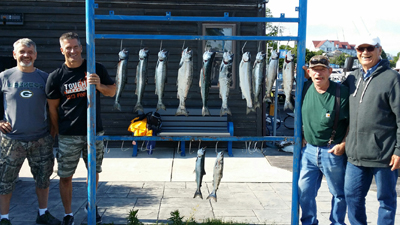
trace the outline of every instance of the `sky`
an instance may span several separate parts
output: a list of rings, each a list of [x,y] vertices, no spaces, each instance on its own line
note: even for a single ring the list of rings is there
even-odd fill
[[[378,1],[364,0],[308,0],[307,11],[306,48],[310,49],[313,40],[336,40],[349,42],[349,44],[355,44],[360,37],[365,37],[370,35],[379,37],[384,51],[392,55],[396,55],[400,50],[400,9],[397,5],[396,0],[382,0]],[[269,0],[266,6],[271,10],[273,17],[280,17],[280,13],[285,13],[285,18],[297,18],[299,13],[295,11],[295,7],[299,6],[299,0]],[[281,27],[284,27],[283,36],[289,35],[293,36],[297,36],[297,24],[289,23],[280,23]],[[273,25],[279,25],[277,22]],[[283,42],[279,44],[288,44]]]

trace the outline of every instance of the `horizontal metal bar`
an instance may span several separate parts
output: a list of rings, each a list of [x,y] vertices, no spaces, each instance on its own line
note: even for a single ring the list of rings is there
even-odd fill
[[[148,40],[226,40],[259,41],[275,40],[284,41],[297,41],[299,37],[295,36],[282,36],[278,37],[274,36],[204,36],[182,35],[146,35],[124,34],[95,34],[95,39],[125,39]]]
[[[198,17],[176,16],[138,16],[116,15],[96,15],[93,17],[97,20],[117,20],[152,21],[178,21],[201,22],[275,22],[294,23],[298,23],[300,18],[285,18],[263,17],[230,17],[226,16],[222,17]]]
[[[239,137],[235,136],[225,137],[218,137],[196,136],[141,136],[96,136],[96,140],[111,141],[134,141],[132,140],[139,141],[201,141],[257,141],[294,141],[294,137],[274,136],[255,136],[257,137],[249,136],[243,136]]]

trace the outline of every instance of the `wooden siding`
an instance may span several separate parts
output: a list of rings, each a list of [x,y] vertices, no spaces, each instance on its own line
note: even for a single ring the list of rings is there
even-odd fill
[[[75,31],[80,35],[82,44],[85,42],[85,5],[83,0],[68,1],[60,0],[12,0],[0,2],[1,13],[24,13],[24,24],[19,26],[15,25],[0,25],[0,57],[12,57],[12,45],[18,38],[29,37],[37,43],[38,57],[35,66],[49,73],[62,64],[64,59],[59,49],[58,37],[64,32]],[[264,8],[257,8],[262,0],[200,0],[195,2],[191,1],[171,1],[165,0],[149,1],[109,1],[101,0],[96,2],[99,6],[95,14],[108,15],[111,9],[115,15],[151,15],[164,16],[166,12],[171,12],[172,16],[208,16],[221,17],[228,11],[229,16],[244,17],[266,16]],[[137,98],[135,94],[135,77],[138,60],[138,52],[141,45],[150,49],[148,79],[142,103],[145,108],[156,107],[157,97],[154,92],[154,71],[160,46],[160,40],[123,40],[123,47],[128,48],[130,52],[130,57],[128,65],[128,82],[122,95],[121,100],[122,112],[113,111],[114,98],[102,97],[102,113],[103,123],[107,135],[130,135],[127,129],[130,122],[137,114],[132,112]],[[96,34],[158,34],[181,35],[202,35],[202,22],[155,22],[133,21],[105,21],[95,20]],[[235,136],[259,136],[264,135],[265,118],[265,110],[257,109],[257,113],[246,114],[246,101],[242,99],[242,95],[239,87],[238,74],[235,74],[237,81],[234,88],[230,92],[230,96],[228,104],[232,112],[228,119],[234,122]],[[176,83],[178,67],[181,55],[183,41],[164,40],[162,46],[169,51],[168,72],[163,101],[167,108],[177,108],[179,102],[176,95]],[[96,39],[95,43],[96,61],[105,65],[110,75],[114,80],[117,66],[121,40],[109,39]],[[194,55],[194,78],[186,104],[188,108],[202,108],[199,85],[199,71],[201,67],[203,50],[201,41],[186,41],[185,46],[193,49]],[[252,36],[265,34],[265,27],[259,23],[236,23],[236,35]],[[209,98],[209,107],[220,109],[221,105],[218,88],[211,88]],[[249,41],[244,49],[251,52],[253,63],[257,53],[258,41]],[[241,51],[244,41],[236,41],[235,63],[237,68],[241,58]],[[85,45],[83,55],[86,59]]]

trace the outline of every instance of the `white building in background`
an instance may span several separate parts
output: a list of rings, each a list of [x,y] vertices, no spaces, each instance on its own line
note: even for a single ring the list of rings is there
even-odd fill
[[[352,56],[356,56],[357,52],[356,54],[355,44],[350,44],[347,42],[341,42],[337,40],[325,40],[321,41],[312,41],[312,45],[310,49],[310,51],[317,51],[321,50],[325,52],[326,53],[330,53],[340,51],[340,52],[348,54]]]

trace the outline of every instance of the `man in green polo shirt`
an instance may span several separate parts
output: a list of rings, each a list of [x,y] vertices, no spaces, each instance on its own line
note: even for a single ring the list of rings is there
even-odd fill
[[[317,215],[317,208],[315,199],[321,184],[322,177],[325,176],[328,184],[329,190],[332,195],[332,206],[330,218],[331,224],[345,224],[346,206],[344,191],[344,180],[346,163],[345,146],[345,138],[349,121],[349,107],[348,100],[349,92],[347,87],[334,82],[329,79],[332,70],[327,57],[319,55],[310,59],[308,72],[312,82],[306,91],[304,96],[302,108],[302,119],[304,134],[300,168],[300,176],[298,184],[299,190],[299,200],[302,211],[301,221],[303,225],[308,224],[318,224]],[[336,114],[335,105],[337,89],[337,85],[340,85],[340,110],[334,135],[333,132]],[[332,137],[332,142],[328,142]]]

